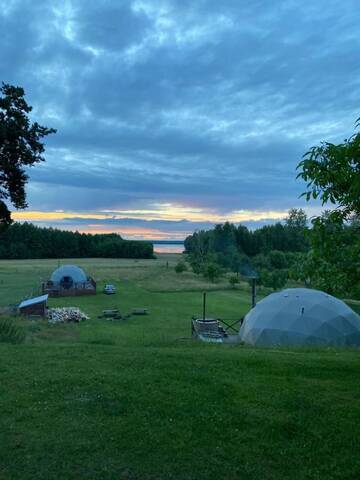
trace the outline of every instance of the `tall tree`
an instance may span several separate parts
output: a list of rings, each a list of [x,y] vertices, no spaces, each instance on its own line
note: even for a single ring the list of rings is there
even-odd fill
[[[12,221],[10,212],[6,201],[11,203],[18,209],[27,208],[25,187],[28,177],[24,169],[44,160],[43,154],[45,149],[41,139],[52,133],[56,133],[55,129],[42,126],[36,122],[31,123],[29,117],[32,107],[28,105],[24,98],[25,94],[23,88],[13,86],[3,83],[0,89],[0,228],[10,225]]]
[[[329,202],[336,206],[332,211],[327,211],[312,221],[311,240],[312,248],[303,269],[314,286],[336,294],[353,296],[359,298],[360,292],[360,229],[356,218],[360,217],[360,133],[356,133],[342,143],[337,145],[327,142],[323,142],[318,146],[312,147],[304,156],[298,167],[301,172],[297,175],[307,181],[307,191],[303,193],[307,200],[320,198],[324,206]],[[356,126],[360,126],[358,120]]]
[[[360,215],[360,133],[356,133],[348,139],[338,145],[323,141],[320,145],[312,147],[304,156],[302,160],[297,167],[300,171],[297,177],[300,177],[307,182],[307,191],[303,193],[307,200],[320,198],[323,205],[329,202],[337,206],[337,210],[341,215],[343,219],[347,219],[353,215]],[[360,124],[360,118],[356,124],[357,128]]]
[[[304,210],[302,209],[291,208],[288,213],[288,217],[285,219],[285,223],[287,227],[292,228],[301,229],[305,230],[307,227],[307,216]]]

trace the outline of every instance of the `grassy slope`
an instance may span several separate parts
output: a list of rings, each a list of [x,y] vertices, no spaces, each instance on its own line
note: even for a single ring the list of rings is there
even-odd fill
[[[0,479],[17,479],[176,479],[356,479],[360,473],[359,447],[360,431],[360,355],[356,350],[267,350],[199,344],[189,341],[189,317],[201,309],[201,293],[183,291],[188,283],[160,264],[163,260],[155,262],[88,260],[79,262],[101,282],[118,282],[118,295],[56,300],[51,303],[78,305],[93,318],[84,324],[50,327],[45,324],[27,322],[28,343],[20,346],[0,345]],[[56,262],[0,262],[0,305],[17,301],[34,283],[34,279],[46,274]],[[249,293],[241,291],[220,290],[209,293],[209,313],[233,319],[240,317],[248,308]],[[116,323],[95,318],[102,309],[117,306],[123,313],[136,306],[149,307],[149,317],[134,317],[125,323]],[[188,275],[195,288],[211,287]],[[167,257],[172,267],[175,257]]]

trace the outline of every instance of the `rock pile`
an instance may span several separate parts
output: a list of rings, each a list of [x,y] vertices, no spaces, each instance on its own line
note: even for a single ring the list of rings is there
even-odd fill
[[[58,308],[53,308],[49,309],[47,314],[48,318],[48,322],[52,324],[60,323],[75,322],[80,322],[85,320],[89,320],[89,317],[78,308],[76,307],[60,307]]]

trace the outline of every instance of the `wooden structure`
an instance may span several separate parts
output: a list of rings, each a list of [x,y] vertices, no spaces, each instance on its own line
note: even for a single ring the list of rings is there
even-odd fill
[[[44,317],[46,315],[48,295],[47,294],[41,296],[32,298],[24,301],[20,303],[19,307],[18,307],[21,315],[31,316],[31,315]]]
[[[206,342],[221,343],[238,343],[239,341],[238,329],[243,320],[233,320],[229,323],[223,319],[201,318],[193,317],[191,321],[191,334],[192,338],[201,340]]]
[[[43,283],[42,288],[43,293],[53,297],[75,296],[90,295],[96,294],[96,283],[92,278],[87,276],[81,268],[74,265],[64,265],[55,270],[48,281]]]
[[[191,329],[192,337],[200,339],[205,341],[216,342],[221,342],[226,335],[226,333],[222,327],[217,319],[205,318],[202,319],[192,318]]]

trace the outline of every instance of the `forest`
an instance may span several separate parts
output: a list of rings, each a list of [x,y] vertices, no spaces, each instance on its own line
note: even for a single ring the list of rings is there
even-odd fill
[[[117,258],[153,258],[153,245],[145,241],[136,241],[124,240],[119,234],[88,234],[76,232],[66,231],[50,228],[42,228],[26,222],[27,223],[14,223],[1,233],[0,238],[0,259],[19,259],[42,258],[77,258],[94,257]]]
[[[359,282],[360,260],[359,221],[355,217],[346,222],[340,216],[335,223],[333,215],[325,211],[322,216],[310,221],[302,209],[291,209],[286,219],[273,225],[267,225],[251,232],[246,226],[228,223],[216,225],[212,230],[196,232],[185,239],[185,248],[193,271],[214,280],[224,272],[229,271],[235,274],[230,280],[233,284],[237,283],[239,276],[245,277],[254,276],[258,278],[258,284],[275,289],[283,288],[289,280],[334,294],[360,299],[360,286]]]

